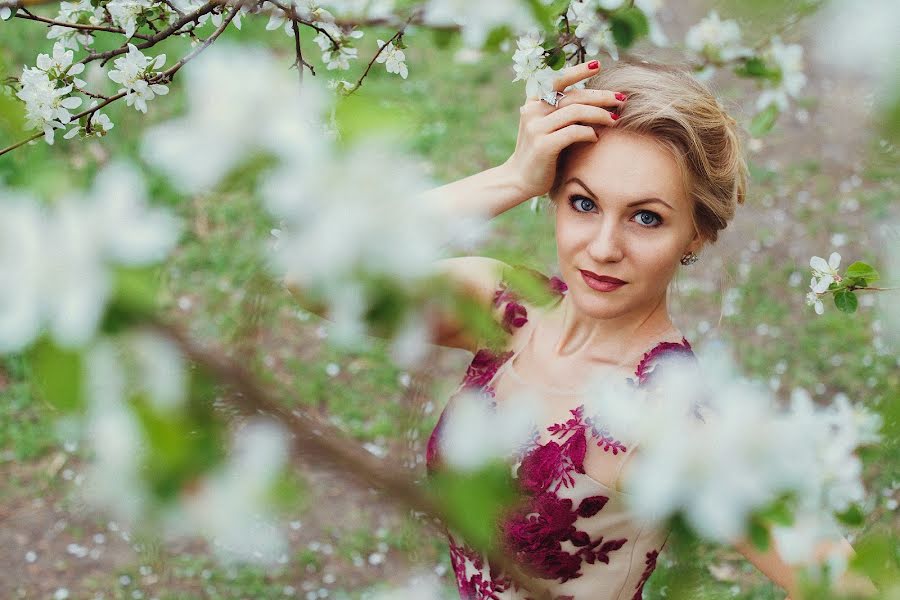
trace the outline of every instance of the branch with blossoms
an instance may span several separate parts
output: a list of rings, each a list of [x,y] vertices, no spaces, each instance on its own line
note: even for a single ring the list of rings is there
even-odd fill
[[[843,313],[852,313],[856,311],[858,306],[857,291],[881,291],[898,290],[900,287],[879,287],[870,285],[881,278],[879,274],[871,265],[861,261],[857,261],[851,264],[842,275],[838,270],[842,256],[838,252],[833,252],[827,261],[823,257],[813,256],[810,260],[810,266],[814,272],[810,282],[810,289],[806,297],[807,304],[814,307],[815,312],[820,315],[824,313],[824,305],[821,297],[827,294],[832,294],[835,306]]]
[[[339,94],[351,94],[358,90],[376,62],[404,79],[408,76],[403,35],[409,25],[446,33],[460,33],[465,46],[495,50],[501,47],[499,32],[514,36],[518,47],[513,57],[514,81],[525,80],[527,96],[540,96],[548,91],[556,70],[604,52],[615,59],[645,36],[656,46],[671,45],[656,18],[658,3],[576,0],[563,5],[505,0],[505,12],[477,2],[464,6],[444,0],[427,0],[409,8],[405,16],[381,7],[362,12],[328,11],[315,0],[209,0],[105,0],[95,3],[62,1],[56,18],[36,15],[27,7],[42,3],[0,1],[0,21],[16,18],[49,25],[48,38],[56,40],[51,55],[58,68],[74,62],[73,52],[90,51],[76,65],[99,61],[101,66],[120,54],[130,57],[107,74],[128,80],[115,96],[78,84],[70,86],[72,72],[42,68],[48,54],[38,55],[38,66],[24,70],[16,96],[25,103],[26,127],[42,132],[0,149],[0,156],[43,136],[47,144],[54,144],[54,132],[76,122],[65,138],[104,136],[113,126],[107,114],[93,122],[95,112],[124,96],[128,105],[146,113],[148,101],[165,93],[175,71],[157,72],[164,61],[143,52],[172,37],[189,37],[204,49],[231,24],[240,30],[242,16],[268,16],[267,30],[283,29],[292,39],[301,85],[304,67],[315,77],[315,67],[301,55],[301,28],[311,29],[327,70],[348,71],[359,56],[353,41],[364,37],[363,27],[388,26],[397,30],[387,42],[378,39],[378,48],[355,83],[334,79],[328,85]],[[722,21],[714,10],[688,31],[682,46],[699,79],[709,77],[718,69],[731,69],[736,76],[754,78],[764,87],[756,103],[758,113],[747,127],[754,136],[764,135],[805,85],[801,46],[781,43],[782,28],[751,48],[742,44],[740,30],[735,21]],[[104,52],[90,52],[97,35],[125,37],[121,46]],[[70,111],[82,105],[85,98],[105,100],[74,116]],[[197,31],[211,22],[217,29],[205,40],[197,37]],[[810,1],[790,24],[814,10],[819,3]]]

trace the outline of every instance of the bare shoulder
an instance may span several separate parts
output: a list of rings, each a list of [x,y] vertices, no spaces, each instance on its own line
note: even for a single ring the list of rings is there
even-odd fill
[[[558,283],[554,288],[554,280],[536,270],[520,265],[512,265],[493,258],[477,256],[466,256],[444,259],[437,262],[437,268],[468,296],[477,305],[490,312],[494,320],[507,335],[514,336],[527,324],[533,322],[541,312],[541,307],[527,299],[528,294],[522,292],[517,284],[523,274],[531,282],[548,290],[564,289],[564,284]],[[443,322],[437,328],[435,339],[437,344],[467,349],[475,353],[483,341],[463,330],[462,324],[445,315]]]

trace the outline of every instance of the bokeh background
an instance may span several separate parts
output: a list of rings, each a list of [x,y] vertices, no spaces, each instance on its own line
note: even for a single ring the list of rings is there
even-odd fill
[[[878,90],[887,88],[883,72],[864,65],[884,58],[859,53],[860,69],[840,68],[822,56],[820,11],[794,21],[805,2],[669,2],[658,14],[669,38],[678,45],[687,29],[712,9],[739,21],[749,44],[775,33],[804,47],[808,85],[766,136],[746,139],[752,178],[747,204],[697,264],[681,269],[670,302],[674,320],[695,347],[724,343],[747,375],[762,380],[783,400],[800,387],[824,404],[842,394],[882,413],[900,397],[896,326],[884,313],[898,302],[898,292],[861,293],[860,310],[849,317],[828,303],[821,317],[805,304],[809,257],[841,253],[842,267],[861,259],[881,270],[885,286],[900,285],[898,262],[897,150],[878,106]],[[292,550],[276,567],[220,566],[202,541],[160,544],[139,538],[81,502],[78,491],[86,458],[80,447],[59,441],[54,409],[34,399],[27,361],[14,355],[0,361],[0,594],[4,598],[252,598],[351,598],[376,589],[404,583],[413,572],[433,572],[455,589],[445,540],[408,513],[377,494],[298,456],[295,483],[283,496],[283,522]],[[472,354],[462,350],[435,347],[424,368],[408,373],[392,363],[383,340],[374,339],[368,351],[349,353],[329,343],[327,322],[305,311],[265,273],[259,250],[275,225],[261,208],[251,177],[236,173],[214,193],[184,198],[166,181],[148,170],[153,202],[171,206],[189,229],[167,266],[161,305],[166,316],[187,326],[195,337],[215,343],[297,404],[340,426],[376,455],[390,457],[419,475],[424,471],[424,444],[450,393],[460,380]],[[512,82],[512,47],[498,53],[469,51],[425,31],[411,30],[404,36],[410,76],[406,81],[375,67],[357,94],[357,119],[396,128],[440,183],[454,180],[502,163],[513,151],[524,85]],[[0,180],[48,198],[87,186],[100,166],[116,156],[135,157],[141,130],[183,111],[184,95],[177,78],[168,96],[154,100],[146,117],[121,103],[106,109],[117,126],[103,139],[30,144],[0,158]],[[647,600],[663,599],[671,570],[677,559],[704,563],[708,592],[745,600],[781,599],[785,595],[736,553],[708,545],[699,556],[679,557],[664,553],[644,592]],[[527,202],[497,218],[489,240],[478,253],[552,273],[557,267],[551,215]],[[865,458],[870,513],[862,527],[847,532],[851,541],[874,530],[899,532],[900,472],[896,440],[889,439]],[[0,24],[0,75],[5,81],[52,47],[41,24],[15,20]],[[749,124],[758,92],[754,84],[723,71],[708,83],[739,123]],[[240,32],[230,27],[222,39],[266,45],[279,55],[286,69],[293,61],[293,40],[279,31],[265,32],[265,18],[249,19]],[[0,148],[22,137],[9,94],[0,98]],[[679,47],[660,49],[643,40],[628,53],[667,62],[686,58]],[[322,79],[358,77],[363,60],[348,74],[325,70],[310,39],[303,48]],[[394,32],[375,28],[359,44],[361,57],[372,56],[376,38],[387,39]],[[187,50],[183,40],[169,40],[159,50],[178,57]]]

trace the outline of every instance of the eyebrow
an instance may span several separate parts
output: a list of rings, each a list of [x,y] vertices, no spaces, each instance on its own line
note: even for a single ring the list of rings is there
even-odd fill
[[[661,203],[666,206],[671,210],[676,210],[669,204],[660,198],[652,197],[635,201],[628,204],[627,207],[631,207],[647,203],[656,202]],[[566,185],[573,181],[581,185],[595,200],[599,199],[597,197],[584,182],[576,177],[572,177],[563,184]]]

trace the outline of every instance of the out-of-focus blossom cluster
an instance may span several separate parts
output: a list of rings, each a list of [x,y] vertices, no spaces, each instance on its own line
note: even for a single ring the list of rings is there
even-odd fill
[[[282,225],[269,250],[273,272],[303,290],[314,290],[327,299],[334,327],[332,340],[346,345],[362,341],[365,314],[376,300],[378,278],[391,280],[394,285],[408,285],[429,276],[447,243],[471,244],[480,223],[444,214],[436,206],[417,197],[434,186],[419,163],[406,158],[400,148],[386,140],[365,139],[343,152],[336,147],[319,117],[326,110],[325,94],[311,82],[299,94],[295,82],[265,50],[218,45],[197,59],[186,80],[189,108],[187,115],[149,129],[142,144],[145,160],[161,168],[185,191],[198,192],[214,185],[235,166],[257,152],[274,158],[273,166],[262,174],[258,186],[267,209]],[[411,315],[396,340],[398,355],[409,359],[424,352],[427,332],[422,316]],[[236,68],[253,79],[233,77]],[[228,96],[227,104],[216,100]]]
[[[132,166],[115,162],[98,174],[92,189],[83,194],[72,194],[59,199],[52,207],[45,207],[32,197],[14,190],[3,190],[4,201],[0,206],[0,310],[0,352],[15,352],[29,346],[45,327],[59,346],[75,347],[92,339],[111,292],[113,266],[139,266],[159,262],[174,245],[179,235],[179,223],[168,211],[148,206],[142,177]]]
[[[822,525],[818,531],[805,533],[806,544],[801,545],[795,528],[783,527],[778,530],[787,539],[794,534],[789,560],[798,563],[812,563],[814,542],[832,535],[837,526],[834,515],[864,500],[860,460],[855,454],[857,447],[878,442],[881,416],[850,404],[844,396],[824,408],[817,407],[803,390],[796,391],[787,410],[779,407],[767,387],[739,377],[725,350],[713,349],[700,355],[699,366],[688,359],[666,358],[656,368],[654,387],[649,390],[620,388],[599,382],[590,386],[586,396],[597,419],[615,431],[627,432],[632,444],[640,443],[642,451],[636,456],[624,482],[636,514],[650,520],[665,520],[680,511],[695,530],[705,538],[730,543],[745,535],[749,516],[788,493],[796,496],[797,528],[808,527],[813,521]]]
[[[144,421],[150,413],[157,419],[176,418],[185,408],[188,376],[182,356],[170,341],[155,332],[136,330],[115,339],[100,338],[87,350],[85,364],[85,389],[88,406],[83,430],[93,456],[83,488],[85,497],[95,505],[109,510],[119,519],[135,524],[154,512],[155,502],[146,477],[150,450]],[[285,429],[270,422],[260,420],[246,423],[235,434],[230,455],[218,468],[194,481],[189,488],[164,505],[162,514],[163,534],[170,537],[203,535],[209,539],[213,548],[224,561],[238,560],[271,563],[286,550],[286,540],[264,508],[273,484],[286,463],[289,441]],[[146,399],[149,405],[137,411],[131,402],[136,398]]]

